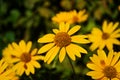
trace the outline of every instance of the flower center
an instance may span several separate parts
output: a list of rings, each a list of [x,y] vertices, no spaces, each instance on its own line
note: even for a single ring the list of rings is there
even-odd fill
[[[117,73],[116,69],[112,66],[108,66],[104,68],[106,69],[103,70],[104,75],[110,79],[115,78],[117,74]]]
[[[78,21],[78,17],[76,16],[74,16],[73,19],[74,22],[77,22]]]
[[[71,40],[70,36],[65,32],[61,32],[57,33],[54,39],[55,44],[60,47],[64,47],[70,44]]]
[[[31,59],[31,55],[27,53],[23,53],[20,58],[22,59],[20,60],[26,63],[30,61]]]
[[[106,40],[107,39],[111,36],[107,33],[103,33],[102,35],[102,39]]]

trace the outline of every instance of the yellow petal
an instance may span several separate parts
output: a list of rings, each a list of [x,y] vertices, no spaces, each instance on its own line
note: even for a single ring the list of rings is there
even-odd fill
[[[35,72],[33,65],[31,63],[27,63],[27,66],[31,73],[34,74]]]
[[[120,45],[120,41],[117,39],[112,39],[112,42],[117,45]]]
[[[78,22],[83,22],[87,20],[88,16],[88,14],[83,14],[85,15],[79,16],[78,14],[79,18]]]
[[[111,41],[108,41],[106,44],[107,48],[109,49],[107,50],[112,50],[113,49],[113,45]]]
[[[40,43],[44,43],[53,42],[54,40],[55,35],[53,34],[47,34],[41,38],[38,39],[39,44]]]
[[[21,48],[14,42],[13,41],[12,45],[14,49],[18,52],[21,52]]]
[[[47,44],[40,48],[38,52],[39,54],[47,52],[48,50],[52,48],[55,44],[54,43],[51,43]]]
[[[98,28],[94,27],[96,28],[93,28],[91,32],[94,36],[95,34],[98,39],[98,35],[101,36],[102,35],[102,31]]]
[[[101,50],[105,47],[106,43],[106,41],[102,41],[102,39],[99,43],[99,49],[101,49]]]
[[[74,54],[72,50],[70,49],[73,48],[71,45],[68,45],[66,48],[67,53],[70,58],[75,61],[76,59]]]
[[[77,25],[75,26],[68,31],[68,34],[71,35],[77,32],[81,27],[82,26]]]
[[[114,67],[116,68],[119,73],[120,71],[120,59],[115,65]]]
[[[17,73],[21,75],[20,76],[24,73],[24,68],[21,67],[19,73]]]
[[[56,46],[55,46],[47,52],[44,59],[44,62],[47,62],[51,55],[54,54],[54,49],[55,51]]]
[[[102,50],[97,50],[98,56],[100,60],[104,60],[106,64],[106,58],[107,60],[106,53]]]
[[[111,31],[109,32],[112,32],[118,27],[119,23],[120,22],[116,22],[111,28]]]
[[[58,53],[59,49],[61,48],[56,46],[55,45],[54,51],[50,57],[47,62],[47,64],[50,64]]]
[[[98,71],[102,71],[102,69],[98,66],[92,63],[88,63],[87,66],[89,68],[92,70]]]
[[[81,57],[80,51],[79,50],[78,45],[72,44],[70,44],[71,48],[68,48],[72,51],[70,52],[74,52],[72,53],[78,57]],[[73,49],[73,47],[74,47],[74,48]]]
[[[107,27],[107,28],[106,32],[111,33],[113,25],[113,22],[110,22]]]
[[[20,75],[21,77],[22,73],[21,70],[25,68],[23,68],[24,66],[24,64],[21,64],[17,69],[16,74]],[[24,71],[25,70],[23,70],[23,71]]]
[[[63,22],[59,24],[59,29],[61,32],[65,32],[65,22],[64,24]]]
[[[111,38],[116,38],[120,37],[120,33],[119,35],[120,31],[120,29],[115,30],[113,33],[112,31]]]
[[[70,24],[68,23],[66,23],[65,28],[65,32],[69,32],[68,31],[70,27]]]
[[[26,44],[24,40],[21,40],[19,43],[19,45],[22,50],[22,52],[25,52],[26,48]]]
[[[107,29],[107,22],[106,20],[103,22],[102,29],[104,33]]]
[[[113,50],[109,51],[107,60],[106,64],[107,62],[107,65],[111,65],[110,64],[113,58]]]
[[[15,64],[12,69],[13,69],[15,72],[22,63],[23,65],[23,62],[19,62]]]
[[[64,46],[60,51],[59,57],[59,61],[62,62],[64,60],[66,53]]]
[[[83,15],[86,11],[85,9],[83,10],[81,12],[81,9],[78,13],[79,16]]]
[[[81,53],[83,53],[87,54],[87,50],[86,50],[83,48],[79,46],[78,49]]]
[[[85,43],[83,44],[87,43],[90,43],[90,41],[86,39],[84,39],[85,35],[75,35],[77,36],[72,36],[71,38],[72,40],[70,41],[77,43]],[[83,36],[84,36],[84,37],[83,38]]]
[[[37,48],[36,48],[32,50],[31,55],[33,55],[37,54]]]
[[[32,46],[32,42],[30,41],[29,41],[26,46],[26,52],[28,53],[30,50]]]
[[[57,29],[52,29],[52,30],[55,34],[59,33],[59,30]]]
[[[12,69],[14,70],[12,71],[16,71],[18,75],[20,75],[21,77],[22,74],[18,72],[22,69],[20,68],[24,68],[24,63],[22,62],[18,62],[20,63],[15,64]]]
[[[4,72],[4,71],[8,66],[8,64],[6,62],[1,65],[3,66],[0,66],[1,70],[0,68],[0,73]]]
[[[18,58],[14,58],[16,59],[11,59],[11,62],[14,63],[18,62],[22,59]],[[7,60],[7,59],[6,58],[6,60]]]
[[[4,59],[1,59],[0,61],[0,65],[1,67],[4,61]]]
[[[120,54],[116,54],[113,58],[111,63],[111,67],[112,66],[116,64],[116,62],[118,62],[120,56],[118,55]]]
[[[96,43],[92,43],[91,47],[90,45],[90,50],[93,51],[98,48],[99,44],[100,43],[94,42]]]
[[[41,67],[40,63],[36,61],[34,61],[32,60],[31,62],[34,67],[39,68]]]
[[[44,56],[36,55],[38,56],[32,56],[32,60],[44,60]]]
[[[1,74],[0,73],[0,77],[3,77],[4,76],[5,77],[9,75],[13,72],[11,71],[13,70],[9,69],[7,70]],[[0,78],[1,80],[5,80],[6,79],[2,79]],[[9,77],[7,77],[7,78],[8,78]]]
[[[120,80],[119,78],[114,78],[111,80]]]
[[[103,68],[103,66],[101,65],[99,57],[97,55],[93,54],[93,57],[90,57],[90,60],[95,64],[101,68]]]
[[[30,72],[29,69],[26,69],[25,72],[27,76],[31,73]]]
[[[87,73],[88,76],[92,76],[92,78],[97,79],[99,79],[103,77],[104,75],[102,72],[98,71],[91,71]]]
[[[76,50],[76,53],[78,51],[83,53],[87,53],[87,51],[83,48],[75,44],[71,44],[73,50]],[[80,55],[79,56],[80,58]]]

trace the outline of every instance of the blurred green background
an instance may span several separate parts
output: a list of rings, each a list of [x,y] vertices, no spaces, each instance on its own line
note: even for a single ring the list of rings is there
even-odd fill
[[[89,15],[88,20],[83,23],[78,24],[82,26],[80,34],[81,33],[85,34],[90,33],[90,32],[93,27],[101,27],[104,20],[113,21],[113,22],[118,21],[120,22],[120,0],[0,0],[0,58],[2,58],[2,51],[9,43],[14,42],[12,41],[18,42],[23,39],[26,41],[32,41],[33,43],[33,47],[37,47],[38,48],[42,45],[37,43],[38,38],[42,36],[47,33],[51,33],[53,28],[59,28],[52,22],[51,18],[61,11],[67,11],[74,10],[74,9],[78,11],[84,9],[86,9],[86,11]],[[20,80],[92,80],[91,77],[85,75],[87,71],[89,71],[87,67],[86,68],[86,63],[89,62],[89,56],[90,56],[95,52],[92,52],[88,49],[89,45],[83,45],[83,47],[87,49],[89,53],[89,54],[86,55],[82,54],[82,58],[76,58],[78,59],[74,62],[72,61],[73,66],[75,70],[75,74],[72,70],[72,68],[69,61],[67,57],[66,58],[63,62],[64,63],[59,63],[57,56],[53,63],[49,65],[46,64],[41,61],[40,62],[42,66],[42,68],[40,69],[36,69],[36,73],[34,75],[26,76],[25,74],[20,77]],[[119,46],[115,46],[115,51],[120,51]]]

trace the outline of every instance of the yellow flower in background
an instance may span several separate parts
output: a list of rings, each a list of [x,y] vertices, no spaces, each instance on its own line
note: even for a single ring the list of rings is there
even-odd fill
[[[120,80],[120,56],[119,58],[120,53],[114,54],[117,52],[109,51],[108,55],[106,55],[105,51],[101,50],[98,50],[97,52],[97,56],[96,54],[93,54],[93,57],[90,57],[91,62],[87,64],[87,67],[91,69],[93,71],[89,71],[87,74],[87,75],[92,77],[92,79],[99,80]]]
[[[117,21],[114,25],[113,22],[107,23],[107,21],[104,21],[103,23],[102,30],[101,30],[97,28],[93,28],[93,29],[90,35],[87,36],[89,36],[89,40],[92,42],[92,46],[91,44],[90,48],[92,51],[98,48],[100,49],[104,49],[105,45],[106,46],[108,50],[112,50],[113,48],[113,44],[120,45],[120,41],[116,38],[120,38],[120,27],[118,30],[117,28],[119,24]]]
[[[88,17],[88,14],[85,14],[86,11],[85,10],[81,10],[78,12],[75,10],[67,12],[61,12],[57,14],[55,14],[57,15],[52,18],[53,23],[54,22],[59,23],[63,22],[71,24],[76,23],[80,23],[86,21]]]
[[[68,12],[63,11],[65,12],[61,12],[57,14],[55,14],[57,15],[52,18],[53,23],[54,22],[59,23],[63,22],[67,22],[73,17],[69,15],[71,14]]]
[[[38,53],[41,54],[47,52],[44,59],[44,62],[48,62],[46,63],[50,64],[58,53],[59,53],[59,60],[61,63],[64,59],[66,55],[66,52],[68,56],[73,60],[77,59],[75,57],[75,56],[80,57],[81,57],[80,51],[82,53],[87,53],[87,51],[83,48],[76,44],[77,43],[85,44],[90,42],[84,38],[88,38],[87,37],[86,35],[74,35],[76,36],[72,35],[77,32],[80,28],[81,27],[77,25],[73,27],[70,30],[70,25],[68,23],[64,24],[66,23],[62,23],[59,25],[59,29],[53,29],[54,34],[47,34],[41,38],[38,39],[38,42],[41,43],[48,43],[46,44],[42,47],[39,49]]]
[[[13,72],[11,68],[10,70],[8,67],[9,66],[7,62],[4,61],[4,59],[1,59],[0,62],[0,80],[19,80],[18,75],[17,77],[14,71]]]
[[[26,75],[29,75],[30,73],[34,74],[35,72],[35,68],[40,68],[41,66],[37,60],[43,60],[44,57],[39,55],[37,55],[37,50],[36,48],[32,50],[31,51],[32,43],[30,40],[28,43],[24,43],[26,42],[23,40],[22,40],[18,43],[20,44],[16,44],[14,41],[13,43],[8,45],[8,47],[3,50],[3,56],[6,60],[7,61],[10,63],[14,63],[13,68],[16,72],[18,75],[22,75],[25,71]]]
[[[68,23],[72,23],[70,24],[76,23],[80,23],[86,21],[88,17],[88,14],[84,14],[86,13],[86,10],[81,10],[78,12],[75,10],[71,11],[68,13],[72,16],[71,19],[68,20]]]

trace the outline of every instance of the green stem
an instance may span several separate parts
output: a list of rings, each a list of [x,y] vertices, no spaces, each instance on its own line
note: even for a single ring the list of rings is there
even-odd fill
[[[32,75],[29,76],[30,80],[32,80],[34,79],[30,76]]]
[[[75,73],[76,75],[74,67],[70,58],[69,57],[68,55],[69,62],[71,66],[73,73],[73,80],[76,80]]]

